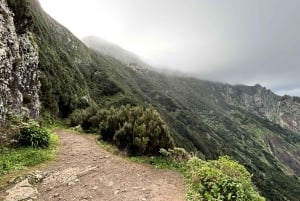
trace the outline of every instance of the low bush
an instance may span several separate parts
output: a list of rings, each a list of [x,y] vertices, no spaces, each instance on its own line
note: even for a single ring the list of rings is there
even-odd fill
[[[186,162],[191,158],[191,154],[188,153],[184,148],[174,147],[173,149],[169,149],[167,150],[163,148],[159,149],[161,150],[159,151],[162,156],[169,158],[175,161],[182,162]]]
[[[46,129],[42,128],[36,124],[32,123],[31,123],[23,126],[20,130],[20,132],[17,138],[18,144],[19,145],[25,147],[41,148],[45,148],[49,146],[50,136],[50,135]]]
[[[126,105],[128,106],[122,106],[118,108],[111,107],[110,109],[100,109],[93,107],[91,107],[85,110],[77,110],[70,116],[69,121],[71,126],[75,126],[79,125],[87,132],[99,133],[102,140],[109,142],[117,146],[121,150],[125,151],[131,155],[158,155],[160,147],[161,148],[169,149],[174,147],[174,143],[168,128],[158,112],[152,107],[133,106]]]
[[[95,118],[96,120],[100,120],[100,134],[103,140],[111,142],[115,145],[122,150],[126,150],[128,154],[135,155],[155,155],[159,154],[159,149],[164,148],[168,149],[174,147],[173,139],[170,135],[169,130],[157,111],[154,108],[150,107],[147,108],[139,106],[132,107],[130,106],[123,106],[119,108],[112,108],[108,110],[101,113],[101,118]]]
[[[188,190],[187,197],[189,201],[222,201],[264,201],[265,199],[258,194],[254,189],[252,185],[251,180],[250,174],[243,166],[232,160],[228,157],[222,157],[218,160],[210,161],[204,161],[195,157],[190,159],[187,165],[186,178],[188,186]]]

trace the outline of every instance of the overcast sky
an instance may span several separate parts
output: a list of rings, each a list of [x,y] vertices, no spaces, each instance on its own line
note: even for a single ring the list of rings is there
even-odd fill
[[[40,0],[42,6],[50,15],[69,29],[79,38],[90,35],[94,35],[117,44],[135,53],[147,62],[161,68],[167,68],[191,74],[204,79],[226,82],[234,84],[248,84],[253,85],[258,83],[271,89],[279,94],[287,94],[300,96],[300,0],[294,0],[153,0]]]

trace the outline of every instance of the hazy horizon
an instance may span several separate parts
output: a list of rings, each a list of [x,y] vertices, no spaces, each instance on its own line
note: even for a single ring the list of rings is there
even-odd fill
[[[92,35],[100,37],[136,54],[146,62],[158,68],[185,73],[202,79],[237,84],[253,85],[258,83],[281,95],[286,94],[300,96],[300,83],[297,78],[300,73],[300,56],[300,29],[298,25],[300,18],[300,2],[295,0],[284,1],[276,0],[269,0],[261,1],[257,0],[247,1],[230,0],[226,1],[194,0],[154,0],[150,1],[142,0],[75,0],[71,2],[66,0],[40,0],[42,6],[47,13],[66,27],[79,38]]]

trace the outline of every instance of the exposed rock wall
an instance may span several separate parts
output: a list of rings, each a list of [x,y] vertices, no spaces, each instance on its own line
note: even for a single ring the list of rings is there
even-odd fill
[[[273,121],[277,121],[277,116],[279,115],[280,97],[275,94],[269,90],[259,85],[253,87],[245,86],[231,86],[227,85],[223,90],[223,94],[224,98],[227,103],[241,107],[247,110],[255,113],[261,116],[263,116]]]
[[[259,85],[253,87],[245,86],[236,86],[224,85],[222,89],[221,88],[222,93],[221,94],[226,103],[236,106],[240,107],[248,111],[250,111],[260,116],[264,117],[273,122],[296,131],[300,131],[300,98],[296,97],[285,96],[281,97],[275,94],[271,91]]]
[[[7,113],[12,113],[21,116],[27,116],[31,118],[37,118],[39,115],[39,110],[40,106],[38,93],[40,86],[38,78],[38,56],[37,47],[33,45],[33,37],[30,32],[25,32],[19,36],[16,32],[16,28],[14,24],[14,15],[8,8],[6,0],[0,0],[0,124],[6,120]]]
[[[297,131],[300,131],[300,101],[298,97],[283,96],[280,101],[280,124],[287,127]]]

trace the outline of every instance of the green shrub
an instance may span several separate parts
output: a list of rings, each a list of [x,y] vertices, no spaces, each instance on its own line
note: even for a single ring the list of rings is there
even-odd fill
[[[161,118],[158,112],[151,107],[146,108],[139,106],[132,107],[128,105],[117,108],[112,108],[108,110],[101,112],[97,120],[100,120],[99,126],[100,130],[100,134],[103,140],[109,141],[118,146],[118,148],[125,150],[130,154],[135,155],[155,155],[159,154],[159,148],[165,148],[167,149],[175,147],[174,146],[173,140],[165,123]]]
[[[182,162],[187,162],[191,157],[191,156],[184,148],[174,147],[174,149],[170,149],[166,150],[167,149],[162,148],[159,150],[160,154],[165,157],[170,158],[175,161]]]
[[[44,148],[48,147],[49,146],[50,136],[47,130],[44,129],[35,124],[31,123],[22,127],[20,130],[20,134],[18,136],[17,140],[19,145],[25,147]]]
[[[191,158],[187,164],[187,168],[186,175],[188,186],[188,190],[187,197],[189,201],[203,200],[204,201],[264,201],[265,199],[258,194],[254,189],[252,185],[250,177],[250,173],[241,165],[227,157],[222,157],[218,160],[212,161],[204,161],[195,157]]]
[[[152,107],[132,106],[126,105],[128,106],[122,106],[118,108],[111,107],[110,109],[100,109],[93,107],[91,107],[85,110],[77,110],[72,114],[71,114],[69,119],[71,127],[79,125],[87,132],[98,132],[102,140],[109,142],[115,145],[120,149],[125,151],[129,154],[134,155],[158,155],[160,147],[161,148],[169,149],[174,147],[174,143],[168,128],[158,112]]]
[[[85,110],[76,110],[69,116],[68,123],[71,127],[79,126],[77,125],[82,125],[83,121],[86,117],[85,116],[86,113]]]

